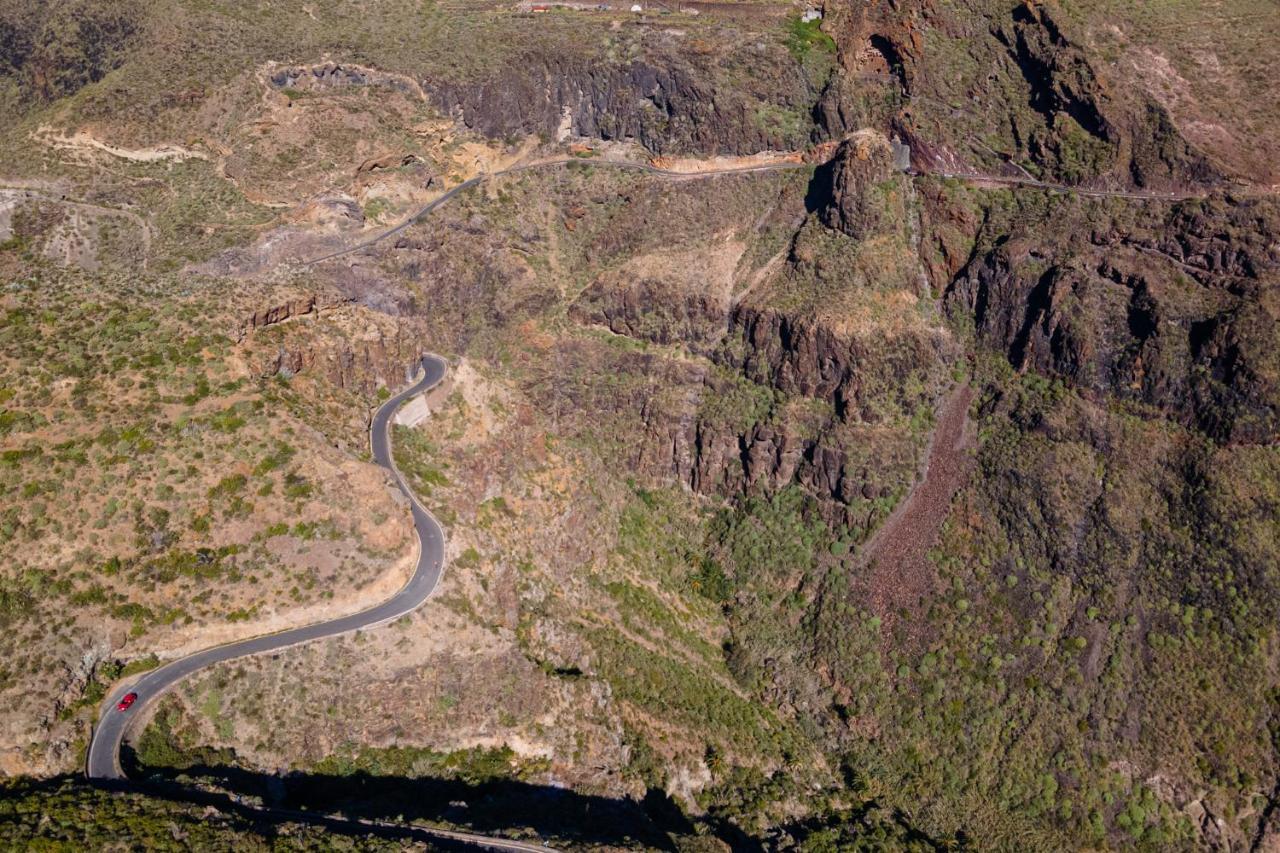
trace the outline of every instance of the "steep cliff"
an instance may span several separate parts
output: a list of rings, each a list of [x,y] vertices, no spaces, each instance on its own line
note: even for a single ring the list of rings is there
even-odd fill
[[[386,84],[424,97],[444,114],[492,139],[502,139],[533,134],[548,139],[571,135],[613,140],[634,140],[655,153],[750,154],[766,150],[796,150],[809,144],[811,114],[821,84],[778,43],[765,41],[724,50],[690,51],[666,40],[647,41],[641,55],[627,62],[574,52],[526,50],[482,76],[451,79],[449,74],[425,68],[419,79],[334,63],[276,68],[268,79],[275,88],[303,90]]]
[[[1277,284],[1280,280],[1280,261],[1269,236],[1280,230],[1280,212],[1271,200],[1244,201],[1224,199],[1140,207],[1056,198],[1018,199],[1010,207],[987,206],[972,257],[949,286],[946,300],[953,313],[971,317],[980,341],[1004,351],[1015,367],[1064,378],[1084,393],[1141,402],[1222,442],[1269,443],[1277,430]]]
[[[835,150],[830,160],[817,168],[810,192],[811,206],[821,206],[819,212],[824,224],[859,240],[894,231],[907,221],[908,214],[902,193],[892,193],[895,166],[893,152],[889,142],[883,135],[864,129],[843,140]]]
[[[928,2],[855,4],[831,1],[825,26],[838,44],[841,74],[829,83],[818,104],[817,123],[833,136],[870,124],[892,131],[911,144],[917,169],[934,172],[979,172],[1020,176],[1032,173],[1055,181],[1160,187],[1218,183],[1222,173],[1207,155],[1189,142],[1156,95],[1109,67],[1084,43],[1082,26],[1052,3],[1024,3],[1010,8],[975,0],[953,7]]]
[[[289,379],[300,373],[323,380],[337,388],[371,397],[382,387],[397,388],[417,369],[417,362],[425,348],[422,324],[411,318],[396,318],[357,309],[351,299],[309,293],[256,311],[246,317],[238,338],[256,376]]]
[[[655,153],[748,154],[766,150],[792,150],[804,147],[809,138],[808,117],[817,94],[801,68],[781,49],[773,46],[746,54],[732,55],[713,64],[685,54],[660,54],[624,64],[573,61],[541,54],[524,57],[486,80],[472,83],[426,82],[439,109],[492,138],[533,132],[553,137],[563,125],[576,135],[615,140],[633,139]]]

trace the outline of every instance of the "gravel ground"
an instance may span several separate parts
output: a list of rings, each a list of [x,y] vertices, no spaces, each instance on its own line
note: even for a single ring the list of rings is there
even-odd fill
[[[887,637],[891,631],[902,610],[911,610],[934,587],[935,569],[927,557],[928,550],[936,544],[941,527],[949,513],[952,500],[969,473],[972,457],[970,452],[974,437],[967,413],[974,392],[965,384],[952,392],[939,408],[936,428],[930,442],[923,477],[905,500],[864,546],[863,560],[867,570],[871,610],[884,618]]]

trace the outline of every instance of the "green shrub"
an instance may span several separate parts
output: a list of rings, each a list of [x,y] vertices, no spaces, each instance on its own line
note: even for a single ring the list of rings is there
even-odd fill
[[[243,491],[247,484],[247,477],[243,474],[236,474],[225,477],[207,491],[210,498],[227,497],[235,495]]]
[[[836,45],[833,38],[821,30],[821,19],[805,22],[798,15],[788,20],[786,27],[785,44],[795,58],[802,61],[810,51],[815,49],[824,53],[832,54],[836,53]]]

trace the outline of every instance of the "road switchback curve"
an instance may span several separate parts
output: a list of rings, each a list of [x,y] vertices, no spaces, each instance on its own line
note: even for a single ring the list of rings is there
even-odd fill
[[[370,609],[340,618],[210,648],[170,662],[133,681],[119,685],[107,696],[92,735],[86,759],[86,776],[92,781],[121,783],[127,779],[120,762],[121,748],[134,720],[165,693],[187,677],[214,664],[246,656],[267,653],[303,643],[387,624],[421,607],[437,586],[444,564],[445,540],[442,528],[409,487],[392,460],[390,428],[393,417],[403,401],[439,385],[447,373],[447,362],[437,355],[426,355],[421,360],[422,374],[412,386],[391,397],[376,410],[369,429],[373,460],[389,471],[396,484],[409,501],[419,544],[418,560],[410,580],[395,595]],[[508,840],[418,827],[412,829],[437,837],[500,850],[539,850],[535,845]],[[126,711],[116,710],[121,698],[131,692],[138,694],[135,703]]]

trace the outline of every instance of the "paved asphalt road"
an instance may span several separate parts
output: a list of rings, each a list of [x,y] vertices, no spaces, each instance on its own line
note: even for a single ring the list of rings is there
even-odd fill
[[[408,497],[420,543],[419,561],[409,582],[390,599],[366,611],[325,622],[215,647],[172,661],[111,692],[104,703],[89,746],[86,765],[88,779],[109,782],[126,780],[119,761],[121,746],[133,720],[142,715],[144,709],[181,680],[216,663],[250,655],[266,653],[318,639],[330,637],[391,622],[417,609],[429,596],[437,584],[443,568],[444,538],[441,527],[416,498],[392,463],[389,428],[392,417],[405,400],[441,382],[447,370],[447,362],[431,354],[422,359],[423,375],[415,385],[389,399],[377,410],[371,424],[371,448],[374,461],[389,470],[401,491]],[[570,159],[519,166],[502,172],[473,177],[432,201],[404,222],[361,243],[305,263],[312,264],[358,251],[399,233],[459,193],[495,175],[570,163]],[[784,163],[692,173],[670,172],[647,164],[595,163],[680,178],[696,178],[719,174],[739,174],[805,167],[801,164]],[[510,851],[542,849],[535,845],[506,839],[420,828],[426,834],[493,849]],[[116,707],[122,696],[135,691],[139,697],[129,710],[121,713]]]
[[[444,538],[442,528],[420,503],[391,463],[389,424],[396,410],[407,399],[439,383],[445,376],[447,364],[442,358],[432,355],[422,358],[423,375],[413,386],[390,399],[377,410],[371,425],[371,444],[374,461],[390,470],[399,488],[410,499],[413,518],[420,542],[420,554],[414,573],[406,585],[390,599],[366,611],[325,622],[240,641],[202,651],[161,666],[132,683],[118,688],[109,695],[100,713],[100,720],[94,731],[87,756],[86,773],[91,780],[121,780],[125,778],[119,762],[120,747],[132,720],[139,716],[145,707],[184,678],[215,663],[249,655],[266,653],[301,643],[385,624],[413,611],[425,601],[435,588],[442,572],[444,556]],[[139,696],[130,711],[122,712],[115,708],[122,696],[132,691]]]

